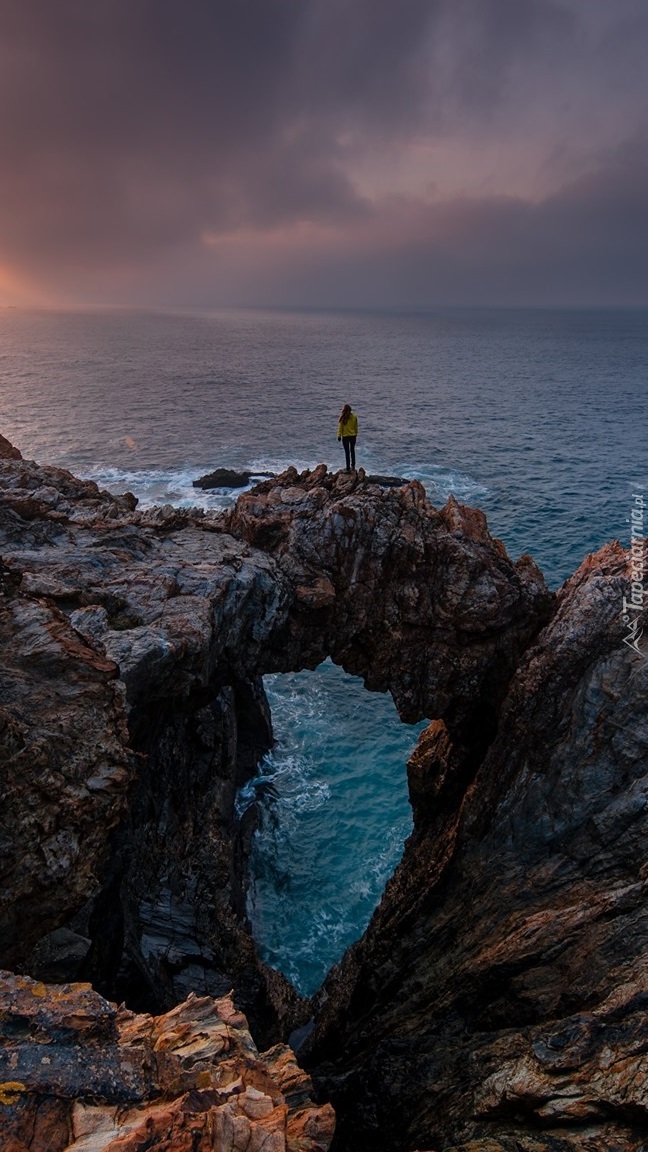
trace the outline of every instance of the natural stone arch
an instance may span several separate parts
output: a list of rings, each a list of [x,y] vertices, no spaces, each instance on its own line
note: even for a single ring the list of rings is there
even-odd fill
[[[270,739],[257,679],[266,672],[313,667],[328,655],[373,688],[391,691],[403,718],[443,717],[455,740],[470,751],[463,761],[472,773],[495,731],[498,706],[521,654],[551,610],[551,600],[537,567],[526,557],[514,565],[488,533],[483,515],[450,501],[440,512],[429,505],[418,483],[386,488],[358,476],[329,475],[324,466],[298,477],[294,470],[243,495],[232,513],[214,517],[170,508],[139,514],[130,499],[115,498],[59,470],[10,459],[2,462],[6,610],[39,612],[39,642],[45,648],[61,636],[64,670],[75,690],[61,711],[61,734],[50,739],[48,755],[58,774],[65,774],[65,739],[72,727],[85,734],[74,789],[54,787],[45,799],[32,751],[38,739],[39,702],[48,694],[49,667],[36,665],[24,676],[24,650],[34,639],[18,630],[10,654],[10,719],[20,730],[20,748],[9,742],[7,763],[18,817],[6,831],[10,853],[20,843],[21,926],[2,960],[25,963],[35,939],[63,922],[101,887],[94,911],[95,950],[89,974],[99,978],[109,969],[167,1002],[184,994],[189,980],[219,995],[233,984],[253,1022],[269,1036],[298,1013],[295,999],[280,976],[262,969],[241,920],[240,854],[233,817],[234,788]],[[55,845],[75,844],[43,863],[40,821],[24,818],[46,804]],[[90,706],[88,668],[107,726],[107,738],[98,737]],[[15,915],[18,889],[9,881],[4,892],[5,924]]]

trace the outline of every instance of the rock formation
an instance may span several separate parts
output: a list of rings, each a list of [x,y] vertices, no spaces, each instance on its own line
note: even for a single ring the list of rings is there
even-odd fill
[[[19,450],[12,445],[4,436],[0,435],[0,459],[22,459],[22,455]]]
[[[159,1017],[137,1015],[105,1001],[86,984],[53,986],[0,972],[0,1138],[4,1152],[141,1152],[144,1148],[186,1152],[328,1152],[334,1128],[333,1108],[312,1103],[310,1082],[298,1066],[290,1048],[280,1045],[259,1054],[244,1019],[227,996],[218,1000],[191,995],[184,1004]]]
[[[299,477],[294,469],[243,494],[226,518],[229,533],[276,557],[279,570],[296,591],[286,648],[290,668],[315,664],[328,654],[347,671],[362,676],[370,690],[390,691],[403,719],[413,722],[424,717],[441,717],[468,742],[482,745],[493,733],[499,703],[522,652],[551,611],[552,598],[538,569],[528,555],[513,565],[501,543],[489,535],[483,513],[463,507],[451,497],[441,511],[426,502],[424,489],[416,480],[401,488],[385,488],[368,480],[361,469],[356,475],[329,474],[323,465]]]
[[[0,947],[3,964],[58,975],[88,975],[102,991],[147,1008],[169,1008],[193,989],[220,996],[235,985],[261,1039],[278,1031],[277,1015],[285,1014],[299,999],[284,979],[260,965],[245,923],[233,803],[236,789],[271,743],[269,716],[256,668],[260,648],[284,613],[287,594],[275,582],[272,564],[207,526],[170,508],[138,518],[133,497],[112,497],[62,471],[5,459],[1,467],[0,540],[3,580],[0,613],[4,655],[0,689],[3,794],[9,798],[2,811],[3,884],[0,899]],[[60,928],[68,921],[63,945],[75,959],[72,973],[60,971]]]
[[[547,613],[549,600],[542,578],[528,558],[515,566],[487,532],[484,517],[453,502],[439,513],[426,503],[421,485],[385,490],[358,477],[290,472],[249,492],[230,516],[166,509],[139,514],[132,497],[114,497],[60,470],[9,459],[1,462],[0,546],[5,575],[2,617],[6,636],[3,698],[6,775],[12,803],[4,829],[5,875],[1,901],[2,961],[34,970],[30,950],[45,934],[64,925],[90,944],[82,969],[102,992],[150,1009],[171,1006],[194,988],[219,996],[233,986],[262,1041],[299,1016],[297,998],[282,977],[260,966],[244,922],[239,840],[234,815],[234,792],[272,742],[259,676],[266,672],[314,666],[330,654],[374,688],[390,689],[405,716],[440,715],[461,728],[469,748],[482,747],[492,732],[497,706],[521,652]],[[48,955],[41,942],[36,959]]]
[[[588,559],[559,593],[556,614],[521,661],[502,706],[497,734],[470,788],[456,792],[463,758],[444,725],[436,722],[423,735],[409,768],[416,827],[403,859],[366,934],[327,980],[307,1060],[337,1106],[344,1149],[460,1149],[464,1152],[565,1152],[578,1149],[635,1152],[645,1149],[648,1136],[648,996],[646,886],[648,871],[648,727],[645,708],[648,660],[624,646],[620,607],[627,587],[627,555],[614,543]]]
[[[620,612],[628,557],[614,544],[589,559],[555,598],[528,556],[513,564],[479,512],[450,501],[439,511],[428,504],[419,483],[389,486],[358,474],[289,471],[241,495],[233,511],[214,515],[168,507],[142,513],[131,496],[115,497],[58,469],[39,467],[0,443],[0,624],[3,640],[0,698],[2,788],[0,958],[4,964],[51,978],[85,977],[103,994],[127,999],[130,1008],[160,1012],[195,991],[222,999],[230,989],[263,1048],[303,1021],[308,1011],[285,980],[260,964],[244,918],[246,830],[236,821],[233,796],[273,739],[260,677],[269,672],[314,667],[327,656],[394,698],[404,720],[431,719],[408,769],[415,830],[366,935],[333,971],[315,1005],[314,1028],[300,1053],[340,1115],[338,1150],[408,1152],[563,1152],[579,1148],[639,1152],[646,1119],[646,919],[643,913],[646,861],[646,660],[624,646]],[[221,1105],[205,1097],[201,1115]]]

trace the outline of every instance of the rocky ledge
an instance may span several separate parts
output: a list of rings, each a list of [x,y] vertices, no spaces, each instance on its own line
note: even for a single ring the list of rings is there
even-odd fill
[[[0,749],[2,768],[0,958],[5,965],[48,980],[86,979],[101,993],[138,1011],[167,1012],[192,992],[219,999],[231,990],[260,1048],[273,1044],[314,1013],[309,1039],[298,1052],[338,1114],[339,1151],[563,1152],[579,1148],[637,1152],[645,1146],[648,1072],[645,883],[647,856],[646,660],[624,646],[620,604],[627,585],[627,555],[615,544],[590,558],[555,597],[528,556],[513,564],[480,513],[453,501],[434,509],[417,482],[389,487],[358,474],[289,471],[241,495],[231,513],[207,514],[168,507],[141,513],[132,496],[115,497],[58,469],[39,467],[0,443],[0,632]],[[391,691],[404,720],[431,719],[408,769],[415,827],[404,856],[363,939],[348,952],[313,1005],[304,1004],[283,978],[260,963],[245,921],[245,857],[249,830],[235,820],[234,796],[273,739],[261,678],[267,672],[314,667],[328,655],[374,690]]]
[[[101,999],[88,984],[50,985],[0,972],[0,1133],[3,1152],[138,1152],[154,1148],[186,1152],[328,1152],[336,1123],[331,1105],[314,1105],[309,1080],[297,1065],[292,1050],[282,1044],[259,1054],[248,1030],[246,1021],[229,996],[216,1000],[191,994],[186,1002],[162,1016],[138,1015]]]

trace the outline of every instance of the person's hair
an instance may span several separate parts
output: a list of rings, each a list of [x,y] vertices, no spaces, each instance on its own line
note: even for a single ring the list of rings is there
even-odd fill
[[[347,403],[344,404],[340,413],[340,422],[345,421],[352,412],[351,405]]]

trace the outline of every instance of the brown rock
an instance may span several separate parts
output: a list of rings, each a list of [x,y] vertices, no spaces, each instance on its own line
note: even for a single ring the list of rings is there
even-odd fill
[[[21,460],[22,456],[19,450],[12,445],[4,436],[0,435],[0,459]]]
[[[244,1017],[227,997],[218,1000],[194,997],[162,1017],[139,1016],[107,1003],[86,985],[48,986],[4,972],[0,977],[0,1076],[0,1134],[3,1149],[57,1152],[83,1148],[84,1152],[140,1152],[143,1147],[171,1152],[254,1152],[328,1152],[336,1122],[330,1105],[317,1106],[312,1102],[310,1081],[296,1063],[293,1053],[282,1045],[260,1055],[254,1045]]]

